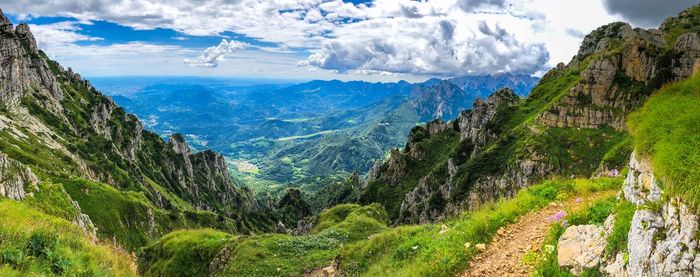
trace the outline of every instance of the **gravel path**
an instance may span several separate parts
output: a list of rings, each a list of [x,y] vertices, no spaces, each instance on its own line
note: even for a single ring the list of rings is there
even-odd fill
[[[547,218],[562,210],[573,211],[585,207],[587,203],[612,195],[614,192],[594,193],[584,198],[574,198],[564,202],[552,203],[542,209],[531,212],[523,216],[515,223],[501,228],[494,237],[493,241],[487,245],[486,249],[473,258],[467,271],[461,276],[496,276],[500,277],[513,276],[530,276],[532,268],[522,263],[522,257],[530,248],[538,252],[547,235],[552,224]]]

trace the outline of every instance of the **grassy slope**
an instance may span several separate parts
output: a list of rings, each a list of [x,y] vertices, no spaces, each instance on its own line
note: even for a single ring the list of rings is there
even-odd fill
[[[235,241],[236,237],[223,232],[210,229],[200,229],[202,230],[184,231],[179,231],[173,232],[163,237],[159,240],[146,251],[147,254],[140,257],[139,264],[146,264],[151,265],[144,275],[187,276],[198,276],[207,275],[209,271],[209,264],[225,245]]]
[[[166,210],[158,208],[141,192],[127,191],[121,191],[103,183],[94,182],[83,179],[55,179],[54,182],[62,184],[73,199],[79,202],[83,213],[87,214],[98,227],[98,236],[105,238],[114,238],[127,248],[134,250],[149,243],[168,231],[183,228],[209,227],[233,231],[237,230],[236,222],[227,218],[218,216],[212,212],[181,208],[173,208],[173,210]],[[105,205],[110,205],[107,209]]]
[[[442,222],[451,229],[444,234],[439,234],[442,224],[434,224],[386,228],[387,217],[380,205],[359,206],[352,204],[339,205],[325,211],[319,217],[318,222],[307,236],[293,236],[273,234],[235,238],[224,234],[208,235],[212,231],[196,231],[177,232],[144,249],[142,257],[147,257],[148,263],[143,264],[150,275],[167,274],[167,270],[162,267],[165,263],[184,272],[195,272],[200,265],[183,261],[180,253],[212,253],[211,249],[230,248],[232,252],[225,269],[218,274],[242,276],[284,276],[297,275],[309,270],[327,266],[337,259],[343,272],[351,276],[449,276],[464,269],[475,252],[473,246],[469,251],[463,246],[467,242],[474,244],[488,242],[500,227],[513,222],[520,216],[534,209],[542,207],[555,200],[598,191],[605,191],[619,188],[622,180],[601,178],[592,180],[551,181],[522,190],[515,198],[494,203],[458,217]],[[201,232],[211,237],[220,238],[219,243],[214,245],[208,238],[199,243],[197,238],[202,236]],[[212,257],[205,255],[201,263],[208,264]],[[177,236],[177,243],[167,243]]]
[[[700,207],[700,143],[700,101],[700,75],[696,75],[685,81],[664,87],[650,98],[646,103],[643,108],[631,115],[628,121],[628,125],[632,135],[634,148],[643,156],[650,158],[656,176],[660,180],[665,191],[672,194],[681,196],[695,207]]]
[[[197,230],[173,232],[152,245],[144,249],[140,257],[141,264],[146,270],[147,275],[168,275],[175,272],[187,272],[196,277],[208,274],[202,267],[208,265],[217,253],[226,246],[232,251],[227,264],[217,273],[227,276],[288,276],[292,274],[301,274],[305,270],[328,266],[332,262],[343,245],[365,239],[370,235],[386,229],[387,215],[379,205],[362,206],[351,204],[337,206],[321,214],[319,223],[307,236],[292,236],[280,234],[268,234],[256,236],[244,236],[237,238],[223,233],[210,230]]]
[[[63,219],[43,213],[27,204],[5,199],[0,199],[0,229],[0,276],[20,276],[33,275],[42,276],[64,274],[70,276],[136,276],[135,267],[128,254],[110,244],[96,243],[82,230],[75,225]]]

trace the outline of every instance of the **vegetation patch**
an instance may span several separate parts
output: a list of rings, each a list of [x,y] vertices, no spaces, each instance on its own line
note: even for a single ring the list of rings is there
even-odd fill
[[[662,181],[665,191],[673,195],[681,196],[695,207],[700,207],[700,187],[696,185],[700,182],[700,128],[700,110],[697,105],[700,101],[700,74],[687,80],[664,87],[652,96],[640,110],[630,115],[628,125],[632,135],[634,148],[641,156],[650,158],[656,177]]]
[[[54,183],[61,183],[73,199],[79,203],[83,213],[87,214],[98,228],[98,236],[107,239],[114,239],[128,249],[134,250],[149,243],[168,231],[180,228],[193,228],[204,226],[230,231],[237,231],[236,222],[211,212],[190,210],[166,210],[158,208],[149,201],[143,192],[127,191],[121,191],[108,185],[83,179],[55,179]],[[107,209],[105,205],[110,205]]]
[[[144,274],[150,276],[205,276],[210,274],[209,265],[216,255],[220,253],[225,246],[235,241],[236,237],[223,232],[209,229],[178,231],[167,234],[155,243],[142,250],[143,254],[139,256],[139,263],[141,267],[147,269]]]
[[[360,240],[366,240],[368,236],[387,229],[387,214],[379,204],[364,206],[349,204],[337,206],[320,214],[316,226],[309,235],[299,236],[292,236],[284,234],[268,234],[252,236],[243,236],[236,238],[227,234],[211,230],[180,231],[169,234],[150,246],[143,249],[140,260],[144,261],[144,270],[148,275],[161,276],[176,272],[187,272],[191,276],[205,276],[211,274],[226,276],[296,276],[311,270],[331,265],[343,246]],[[225,246],[228,252],[212,271],[206,267]],[[179,270],[172,271],[173,267]]]
[[[528,212],[542,207],[551,201],[594,192],[618,189],[622,181],[616,179],[601,178],[592,180],[549,181],[522,190],[514,198],[486,205],[474,211],[438,224],[397,227],[372,235],[369,239],[346,245],[340,252],[341,271],[352,276],[451,276],[462,271],[476,252],[473,246],[478,243],[488,243],[499,228],[513,222],[520,216]],[[441,224],[447,225],[450,230],[440,235]],[[465,248],[465,243],[471,243],[471,248]]]
[[[0,218],[6,219],[0,222],[0,276],[53,276],[57,275],[76,276],[136,276],[134,263],[126,252],[108,243],[95,243],[88,233],[67,220],[46,214],[33,208],[26,204],[6,199],[0,199]]]
[[[617,205],[614,212],[615,214],[615,222],[611,233],[607,239],[607,244],[605,250],[607,255],[611,256],[621,252],[626,254],[627,250],[628,233],[631,227],[631,223],[636,209],[635,205],[624,200],[622,200]]]

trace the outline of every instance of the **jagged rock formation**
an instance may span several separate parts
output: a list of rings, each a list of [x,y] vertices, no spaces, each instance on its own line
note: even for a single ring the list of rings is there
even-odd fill
[[[435,198],[451,199],[455,190],[455,179],[458,170],[457,166],[458,160],[464,160],[473,156],[484,146],[495,138],[495,134],[484,126],[495,116],[497,109],[517,104],[519,98],[513,91],[507,88],[502,88],[484,100],[477,99],[471,110],[462,112],[454,123],[450,122],[444,124],[436,121],[430,123],[425,127],[428,136],[434,135],[448,128],[456,128],[460,135],[460,141],[468,146],[472,150],[459,153],[459,157],[452,157],[447,160],[446,169],[447,177],[445,183],[436,188],[428,183],[434,175],[427,175],[419,179],[418,186],[406,194],[400,209],[400,222],[414,222],[427,223],[443,215],[444,211],[439,209],[435,209]],[[392,153],[386,175],[390,184],[396,184],[400,182],[406,169],[401,163],[400,155]],[[414,145],[421,141],[414,134],[420,133],[416,131],[410,135],[405,151],[409,156],[419,159],[427,154],[420,152],[420,148]],[[444,210],[449,211],[456,211],[461,208],[448,203]]]
[[[476,100],[471,110],[461,112],[456,121],[459,127],[461,140],[469,140],[475,147],[470,156],[472,156],[482,147],[495,138],[493,130],[486,128],[486,124],[492,120],[501,105],[506,105],[502,107],[509,107],[518,103],[519,98],[510,88],[502,88],[490,96],[484,101],[480,99]]]

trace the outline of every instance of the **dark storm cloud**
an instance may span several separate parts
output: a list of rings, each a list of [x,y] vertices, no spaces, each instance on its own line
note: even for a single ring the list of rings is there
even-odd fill
[[[696,4],[700,3],[700,0],[603,0],[604,6],[610,13],[619,15],[634,25],[642,27],[658,27],[665,18],[670,16],[674,16],[684,9]]]

